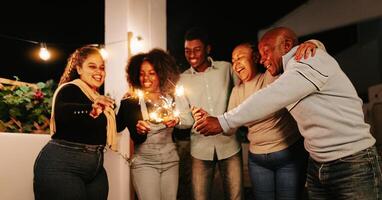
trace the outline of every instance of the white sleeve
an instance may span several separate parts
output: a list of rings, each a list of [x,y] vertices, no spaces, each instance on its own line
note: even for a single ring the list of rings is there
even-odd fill
[[[230,96],[228,105],[227,110],[228,111],[236,107],[240,102],[238,102],[238,89],[236,85],[232,90]],[[230,129],[229,131],[225,132],[222,133],[225,135],[232,135],[236,133],[237,129]],[[219,121],[219,118],[218,119]]]
[[[305,42],[310,42],[316,45],[317,47],[318,48],[326,52],[326,49],[324,45],[321,41],[315,39],[311,39]]]
[[[191,109],[188,104],[185,96],[181,96],[181,97],[176,96],[175,99],[175,106],[177,111],[179,111],[179,115],[180,121],[178,125],[175,126],[180,129],[184,129],[191,128],[194,123],[194,120],[191,113]]]
[[[236,108],[219,116],[218,119],[225,133],[230,132],[230,130],[241,126],[248,123],[262,118],[285,107],[290,104],[294,103],[312,93],[317,91],[317,87],[308,79],[296,69],[288,70],[281,75],[277,80],[266,87],[253,94],[249,97]]]

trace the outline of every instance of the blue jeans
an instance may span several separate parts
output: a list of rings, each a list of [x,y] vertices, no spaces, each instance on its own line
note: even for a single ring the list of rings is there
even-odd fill
[[[220,160],[217,160],[216,154],[215,152],[214,160],[200,160],[192,157],[192,183],[193,199],[200,200],[206,200],[211,198],[212,182],[214,177],[215,171],[215,166],[218,164],[221,177],[222,177],[223,187],[225,199],[237,200],[241,200],[243,198],[242,193],[243,195],[242,162],[242,155],[240,150],[239,152],[232,156],[228,158]]]
[[[249,151],[248,158],[248,165],[252,186],[253,193],[256,200],[289,199],[302,199],[303,190],[306,179],[306,174],[308,154],[305,150],[303,144],[303,140],[301,139],[286,149],[280,151],[267,154],[254,154]]]
[[[352,200],[350,199],[359,200],[371,200],[382,199],[382,184],[380,164],[380,159],[377,153],[375,146],[373,146],[349,156],[325,163],[319,163],[310,158],[309,157],[307,184],[308,182],[308,191],[309,199],[318,200],[325,200],[341,199]]]
[[[177,195],[177,199],[182,200],[187,200],[191,199],[192,195],[191,177],[192,171],[191,166],[192,168],[192,160],[190,152],[190,140],[186,140],[182,141],[180,140],[176,142],[177,146],[177,150],[180,158],[179,165],[179,183]]]
[[[68,142],[63,140],[55,140],[53,139],[48,142],[39,154],[35,162],[34,169],[34,179],[33,184],[35,199],[38,200],[56,200],[54,199],[67,200],[106,200],[108,195],[108,184],[107,175],[103,165],[103,155],[104,145],[88,145],[77,143]]]

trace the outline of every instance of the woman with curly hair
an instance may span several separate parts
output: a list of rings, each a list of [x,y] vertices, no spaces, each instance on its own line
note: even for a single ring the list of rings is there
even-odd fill
[[[130,85],[134,89],[130,96],[122,100],[120,106],[117,117],[117,128],[119,132],[127,127],[130,132],[130,136],[134,143],[134,153],[131,168],[133,185],[137,195],[140,200],[149,200],[153,199],[170,200],[175,200],[177,195],[178,182],[179,158],[176,150],[176,146],[172,138],[173,127],[180,122],[178,117],[168,117],[162,121],[153,122],[147,118],[148,112],[156,109],[165,102],[172,102],[174,98],[173,93],[174,93],[175,85],[179,78],[179,73],[174,59],[167,53],[160,49],[154,49],[147,53],[143,53],[132,56],[126,68],[127,80]],[[137,91],[141,92],[140,96],[136,95]]]
[[[73,199],[83,199],[106,200],[108,195],[108,181],[106,172],[103,166],[103,156],[105,145],[116,151],[116,131],[114,107],[114,101],[108,97],[99,94],[99,88],[104,84],[105,76],[105,68],[104,61],[99,51],[99,49],[93,46],[85,46],[76,50],[70,57],[60,81],[59,86],[55,92],[53,99],[51,121],[51,139],[40,152],[35,162],[34,171],[34,194],[36,200]]]

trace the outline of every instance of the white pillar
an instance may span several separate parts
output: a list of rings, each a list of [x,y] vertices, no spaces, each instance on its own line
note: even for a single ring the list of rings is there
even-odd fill
[[[128,59],[128,42],[127,38],[128,32],[133,32],[133,37],[140,36],[142,40],[143,47],[141,51],[146,52],[153,48],[161,48],[165,50],[167,41],[166,38],[166,0],[105,0],[105,47],[109,54],[109,57],[107,61],[105,91],[114,97],[120,99],[127,90],[127,85],[125,73],[125,69]]]
[[[105,92],[115,99],[118,105],[120,100],[128,90],[125,70],[128,60],[128,32],[132,32],[134,37],[139,36],[142,38],[141,42],[143,43],[141,51],[146,52],[155,47],[161,48],[166,50],[166,0],[105,0],[105,47],[109,55],[106,61],[106,69]],[[108,174],[109,182],[109,200],[127,200],[131,198],[130,183],[130,179],[129,166],[124,159],[116,153],[108,151],[105,157],[105,166]],[[129,149],[128,142],[128,131],[124,131],[124,136],[122,144],[123,148]]]

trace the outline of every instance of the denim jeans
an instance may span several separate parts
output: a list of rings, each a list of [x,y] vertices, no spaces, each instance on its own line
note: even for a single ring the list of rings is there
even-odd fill
[[[103,155],[104,145],[88,145],[77,143],[68,142],[63,140],[55,140],[53,139],[47,143],[40,152],[35,162],[34,169],[34,179],[33,184],[35,199],[38,200],[59,200],[106,200],[108,195],[108,184],[107,175],[103,165]]]
[[[280,200],[285,199],[289,199],[293,200],[302,198],[303,191],[306,179],[306,174],[308,154],[305,150],[303,144],[303,140],[301,139],[286,149],[276,152],[265,154],[254,154],[249,151],[248,158],[248,165],[252,186],[253,193],[256,200],[271,200],[276,199]]]
[[[198,200],[206,200],[211,198],[212,184],[215,172],[215,167],[218,163],[220,173],[222,178],[225,199],[236,200],[241,200],[243,197],[243,188],[242,155],[240,150],[239,152],[232,156],[226,159],[218,160],[216,155],[214,156],[214,160],[200,160],[192,157],[192,181],[193,199]]]
[[[143,166],[138,168],[131,169],[132,182],[139,200],[154,200],[152,199],[161,200],[176,200],[177,198],[178,180],[179,168],[178,164],[176,164],[164,169],[147,166]]]
[[[373,146],[349,156],[325,163],[319,163],[310,158],[309,157],[307,184],[308,182],[308,191],[309,199],[318,200],[325,200],[341,199],[352,200],[350,199],[359,200],[371,200],[382,199],[382,192],[380,163],[380,159],[377,153],[375,146]]]
[[[176,142],[177,146],[177,150],[180,158],[179,165],[179,185],[177,195],[177,199],[182,200],[188,200],[192,199],[192,195],[191,176],[191,165],[191,160],[192,160],[190,152],[190,140],[186,140],[182,141],[178,141]]]
[[[131,172],[132,182],[137,195],[138,199],[143,200],[150,200],[154,199],[159,200],[176,200],[178,187],[179,175],[179,157],[177,153],[175,143],[158,143],[154,144],[150,143],[143,143],[136,147],[133,160],[131,164]]]

